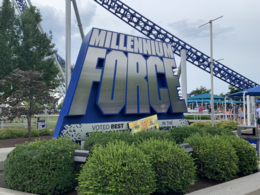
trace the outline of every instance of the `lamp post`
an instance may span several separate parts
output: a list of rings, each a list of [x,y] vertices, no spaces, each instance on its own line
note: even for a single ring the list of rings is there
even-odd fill
[[[224,16],[221,16],[213,20],[211,20],[208,22],[200,26],[199,27],[199,28],[209,23],[210,25],[210,40],[211,60],[210,59],[211,65],[211,117],[212,127],[214,127],[214,105],[213,90],[213,43],[212,28],[212,22]]]

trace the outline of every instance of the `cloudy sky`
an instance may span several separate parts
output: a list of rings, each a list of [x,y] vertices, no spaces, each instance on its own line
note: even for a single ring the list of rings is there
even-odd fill
[[[213,19],[223,15],[224,17],[214,22],[213,29],[213,55],[215,60],[225,58],[220,62],[246,77],[257,83],[260,83],[259,59],[260,51],[260,40],[259,36],[260,32],[260,27],[259,23],[260,15],[260,0],[220,0],[216,1],[208,0],[146,0],[123,0],[123,2],[144,16],[192,46],[210,56],[210,48],[209,25],[199,28],[197,27]],[[84,29],[86,35],[92,27],[100,28],[138,36],[144,36],[119,19],[92,0],[76,0]],[[51,30],[53,34],[53,41],[56,45],[59,54],[65,59],[65,0],[31,0],[32,4],[36,6],[41,12],[43,20],[42,25],[45,31]],[[188,92],[200,86],[204,86],[210,89],[210,75],[202,70],[189,63],[187,64],[188,88]],[[77,57],[81,43],[81,39],[78,28],[73,8],[72,6],[72,63],[76,62]],[[224,93],[228,91],[228,84],[214,77],[214,94]],[[175,56],[177,65],[180,61],[179,56]]]

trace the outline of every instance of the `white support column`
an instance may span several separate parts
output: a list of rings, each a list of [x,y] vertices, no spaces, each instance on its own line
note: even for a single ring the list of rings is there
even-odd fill
[[[68,90],[69,82],[70,84],[71,74],[71,0],[65,0],[66,2],[66,25],[66,38],[65,36],[66,42],[66,61],[65,65],[66,71],[65,69],[66,75],[66,91]]]
[[[181,83],[182,97],[185,101],[186,105],[187,108],[187,79],[186,64],[186,50],[182,49],[181,52]]]
[[[252,124],[253,126],[257,126],[257,125],[256,122],[257,124],[256,117],[256,111],[257,105],[256,104],[256,100],[255,96],[251,96],[251,104],[252,116],[252,120],[251,118]]]
[[[250,109],[251,111],[250,106],[250,96],[248,95],[246,96],[247,100],[247,125],[250,126],[251,124],[251,122]]]
[[[245,106],[245,96],[246,90],[243,94],[243,109],[244,117],[243,115],[244,119],[243,125],[246,125],[246,121],[245,123],[246,119]]]
[[[2,119],[1,124],[1,129],[4,129],[4,121]]]

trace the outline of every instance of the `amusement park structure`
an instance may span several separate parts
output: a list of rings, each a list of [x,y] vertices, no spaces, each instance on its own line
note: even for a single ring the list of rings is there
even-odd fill
[[[181,51],[185,50],[186,55],[185,56],[187,61],[199,68],[211,74],[210,65],[211,61],[209,56],[188,44],[170,33],[131,8],[119,0],[94,0],[94,1],[117,17],[141,33],[146,36],[153,40],[165,42],[171,44],[173,53],[181,57]],[[247,78],[217,61],[213,60],[213,75],[218,78],[231,85],[242,90],[255,87],[260,85]],[[65,61],[57,52],[54,56],[56,60],[56,64],[60,71],[61,76],[65,84],[66,83],[64,74],[60,66],[65,68]],[[24,8],[28,6],[27,1],[31,7],[31,1],[29,0],[12,0],[19,12],[20,13],[24,12]],[[76,4],[76,0],[72,0],[81,36],[83,38],[84,36],[81,23]],[[60,90],[64,96],[65,93],[64,86],[60,86]],[[39,23],[39,28],[43,33],[43,30]]]

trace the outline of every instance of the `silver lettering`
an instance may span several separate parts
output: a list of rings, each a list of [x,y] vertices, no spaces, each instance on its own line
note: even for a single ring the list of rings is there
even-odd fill
[[[187,107],[186,109],[185,101],[180,101],[178,95],[178,93],[176,87],[181,85],[179,83],[178,77],[173,75],[173,73],[172,69],[175,68],[176,68],[175,60],[174,59],[170,59],[164,58],[163,60],[164,62],[166,77],[171,102],[172,112],[174,113],[178,113],[187,112]]]
[[[131,36],[127,36],[127,51],[133,52],[133,47],[132,49],[133,43],[133,39],[135,39]]]
[[[106,57],[105,67],[104,70],[103,75],[98,104],[100,108],[104,114],[118,114],[122,108],[123,108],[125,103],[126,83],[127,58],[124,54],[123,52],[117,51],[111,51]],[[113,87],[114,85],[114,89],[113,91]]]
[[[171,45],[169,44],[163,43],[164,55],[165,57],[174,58]]]
[[[134,37],[134,52],[139,53],[137,52],[142,53],[142,38],[139,38],[139,39],[136,37]]]
[[[103,47],[105,39],[106,33],[106,31],[102,30],[101,30],[100,34],[98,29],[94,29],[92,33],[91,39],[90,41],[90,45],[99,46],[99,47]]]
[[[126,48],[124,45],[125,35],[124,34],[120,34],[119,46],[119,50],[124,50],[125,52]]]
[[[157,57],[151,56],[147,61],[148,81],[149,87],[149,91],[150,105],[154,108],[157,113],[165,113],[167,112],[170,105],[169,97],[167,89],[160,89],[158,90],[157,80],[156,69],[157,67],[157,73],[164,73],[164,71],[163,62],[159,59],[161,58]],[[160,94],[160,98],[159,100],[159,96]]]
[[[150,40],[146,39],[143,39],[143,52],[144,54],[148,54],[151,55],[151,51]]]
[[[111,47],[110,46],[111,37],[112,33],[108,31],[107,34],[105,43],[105,47],[107,48]]]
[[[116,45],[117,39],[117,33],[114,32],[112,36],[111,47],[113,49],[118,49],[118,46]]]
[[[146,68],[146,62],[142,55],[138,54],[129,53],[128,56],[128,70],[127,91],[127,96],[126,113],[146,113],[150,113],[149,104],[147,81],[143,78],[147,75]],[[139,89],[139,97],[137,97],[137,86]],[[138,108],[137,104],[139,104],[139,112],[138,112],[137,108]],[[137,102],[137,98],[139,98],[139,102]]]
[[[105,58],[106,54],[106,49],[104,49],[89,47],[86,56],[85,60],[79,79],[73,100],[71,106],[69,113],[69,115],[85,115],[85,114],[87,107],[92,86],[93,81],[100,81],[101,74],[101,70],[96,68],[98,58]]]
[[[157,41],[155,41],[156,54],[159,56],[163,56],[163,50],[162,43]]]

